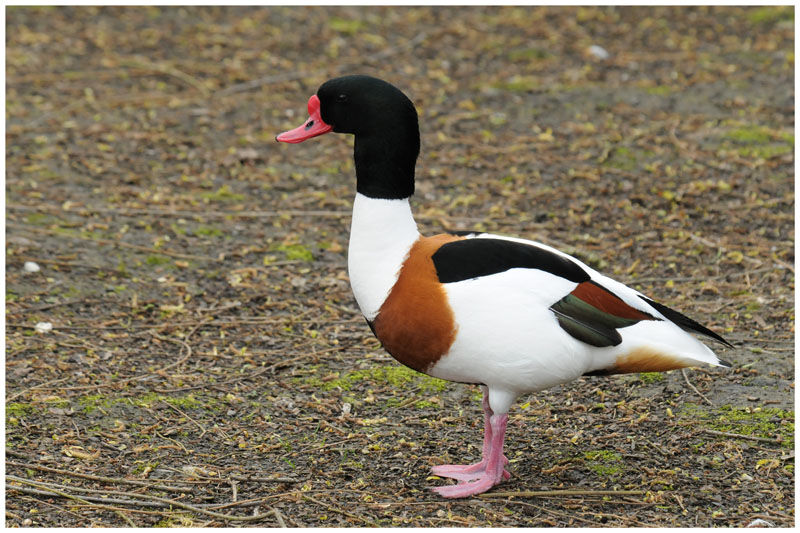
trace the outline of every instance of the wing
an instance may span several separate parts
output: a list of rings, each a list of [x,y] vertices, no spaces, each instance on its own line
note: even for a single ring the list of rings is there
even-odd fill
[[[592,346],[601,347],[618,346],[622,341],[620,329],[645,321],[671,321],[684,330],[705,335],[730,346],[722,337],[682,314],[647,298],[632,289],[601,275],[579,261],[552,248],[530,241],[482,234],[444,244],[432,256],[438,279],[442,283],[451,283],[501,273],[514,268],[522,268],[542,270],[577,284],[573,290],[550,306],[560,325],[569,335]]]
[[[554,304],[550,308],[556,315],[560,326],[572,336],[593,346],[600,347],[616,346],[623,341],[618,329],[633,325],[643,320],[659,320],[658,318],[629,305],[616,295],[596,282],[591,280],[579,284],[573,291]]]

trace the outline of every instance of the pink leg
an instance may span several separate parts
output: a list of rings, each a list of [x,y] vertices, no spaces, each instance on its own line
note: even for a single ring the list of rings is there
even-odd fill
[[[502,481],[510,478],[510,473],[503,468],[509,461],[503,454],[504,435],[508,418],[506,414],[500,415],[495,415],[490,406],[488,389],[484,386],[483,408],[485,424],[482,461],[471,465],[441,465],[433,467],[432,471],[434,475],[456,479],[459,483],[453,486],[437,487],[432,489],[441,495],[452,498],[469,496],[484,492]]]
[[[485,492],[506,479],[505,475],[503,450],[504,436],[508,418],[508,414],[493,415],[489,418],[492,435],[489,446],[488,454],[485,458],[485,468],[474,481],[464,482],[454,485],[432,488],[441,496],[449,498],[461,498],[471,496]]]
[[[482,458],[480,462],[470,465],[440,465],[432,467],[432,474],[437,476],[450,478],[462,481],[468,481],[480,478],[484,474],[490,453],[493,433],[492,426],[490,420],[493,414],[494,414],[489,405],[488,396],[488,389],[485,387],[481,387],[483,391],[483,408],[485,425]],[[510,479],[510,474],[504,470],[503,473],[503,479]],[[503,455],[503,466],[508,464],[508,460]]]

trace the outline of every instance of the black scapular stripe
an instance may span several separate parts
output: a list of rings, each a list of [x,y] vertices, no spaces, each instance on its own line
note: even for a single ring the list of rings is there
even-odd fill
[[[513,268],[526,268],[542,270],[576,283],[580,283],[590,279],[589,275],[577,264],[567,258],[536,246],[502,239],[484,238],[472,238],[445,243],[432,256],[438,279],[442,283],[451,283],[504,272]]]
[[[685,331],[693,332],[707,336],[719,342],[728,347],[733,347],[729,342],[719,335],[692,319],[675,310],[640,295],[640,298],[650,305],[663,315],[669,320],[677,325]],[[726,366],[730,366],[728,363]]]

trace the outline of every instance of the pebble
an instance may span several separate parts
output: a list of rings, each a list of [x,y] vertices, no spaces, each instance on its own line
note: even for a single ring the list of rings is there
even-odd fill
[[[39,333],[46,333],[53,329],[53,327],[52,323],[48,322],[40,322],[36,324],[34,329]]]
[[[610,58],[610,53],[602,47],[598,45],[591,45],[588,49],[588,53],[593,56],[601,60],[605,60]]]
[[[748,528],[762,528],[767,527],[771,528],[776,526],[774,524],[768,521],[761,519],[755,519],[746,526]]]
[[[24,263],[23,268],[26,272],[33,273],[39,272],[41,270],[39,265],[37,263],[30,261],[28,261]]]

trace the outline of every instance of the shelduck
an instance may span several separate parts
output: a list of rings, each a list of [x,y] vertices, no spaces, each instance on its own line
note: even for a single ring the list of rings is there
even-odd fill
[[[354,296],[373,333],[396,360],[417,371],[446,380],[480,385],[483,393],[484,436],[482,461],[471,465],[442,465],[432,468],[433,475],[455,479],[457,484],[432,489],[450,499],[481,494],[510,477],[503,448],[509,409],[518,396],[574,380],[580,376],[662,371],[697,365],[730,366],[689,333],[701,334],[730,347],[728,341],[699,323],[598,272],[573,257],[538,242],[487,233],[420,235],[409,204],[415,185],[415,164],[420,148],[418,117],[412,101],[393,85],[374,77],[354,75],[330,79],[308,101],[309,118],[303,125],[276,136],[279,142],[296,143],[330,132],[353,134],[356,187],[348,255],[348,272]]]

